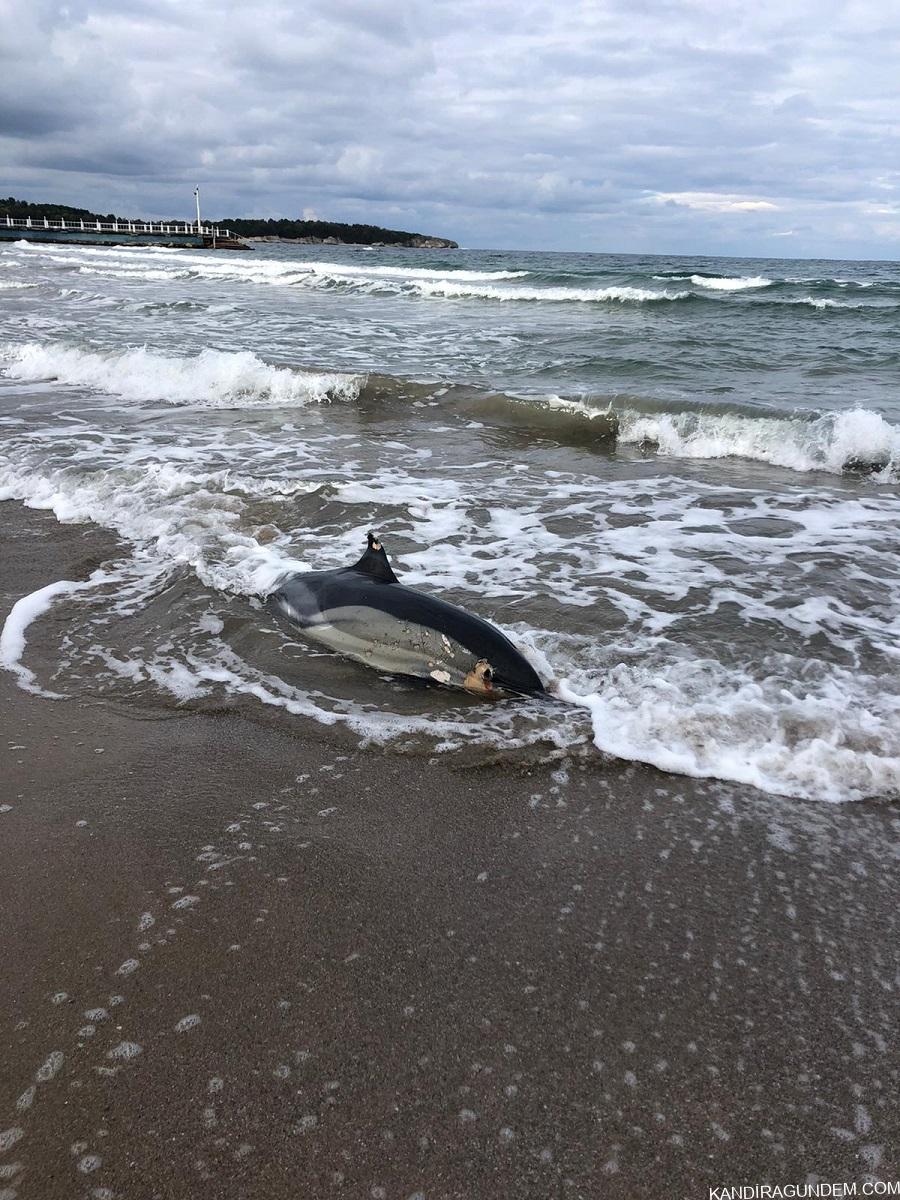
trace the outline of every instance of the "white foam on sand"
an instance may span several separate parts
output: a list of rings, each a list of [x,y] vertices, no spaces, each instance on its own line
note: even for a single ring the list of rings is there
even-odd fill
[[[584,707],[590,714],[597,748],[617,758],[650,764],[662,770],[699,778],[715,778],[749,785],[771,793],[834,803],[900,794],[900,748],[889,730],[900,713],[877,715],[869,709],[847,712],[847,699],[837,685],[817,695],[787,678],[754,679],[748,674],[723,669],[712,661],[652,670],[637,664],[618,664],[594,691],[580,691],[567,680],[559,681],[556,692],[564,701]]]
[[[95,572],[87,582],[76,582],[63,580],[52,583],[19,599],[12,607],[0,632],[0,667],[15,674],[20,685],[30,692],[50,698],[61,698],[60,694],[43,689],[37,684],[35,675],[22,661],[26,644],[25,632],[31,624],[51,607],[57,597],[82,590],[110,578],[105,572]]]
[[[235,527],[235,515],[242,507],[242,482],[248,494],[285,500],[316,490],[317,483],[300,480],[293,483],[242,479],[228,471],[196,472],[172,462],[146,463],[139,451],[131,464],[126,457],[119,468],[79,473],[67,469],[36,471],[25,465],[0,465],[0,499],[16,498],[30,507],[52,511],[61,522],[92,522],[113,530],[152,551],[152,558],[135,565],[149,577],[179,564],[190,564],[204,583],[222,590],[250,595],[265,594],[284,572],[309,569],[278,544],[262,544],[255,537]],[[18,637],[39,612],[31,613],[26,596],[8,620],[10,666],[20,655]],[[46,597],[47,606],[58,593],[78,590],[117,576],[97,573],[87,583],[51,585]]]

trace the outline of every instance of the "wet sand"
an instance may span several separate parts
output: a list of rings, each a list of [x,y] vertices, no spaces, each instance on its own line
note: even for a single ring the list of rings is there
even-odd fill
[[[900,1179],[900,917],[900,815],[888,805],[818,806],[596,760],[569,767],[459,769],[451,754],[430,760],[359,748],[347,733],[296,720],[261,723],[244,712],[155,711],[29,696],[0,672],[0,962],[0,1198],[23,1198],[393,1198],[706,1197],[708,1187]],[[19,596],[60,578],[83,579],[115,546],[111,535],[0,504],[0,621]],[[56,608],[28,629],[29,645],[39,651],[44,623],[65,620]]]

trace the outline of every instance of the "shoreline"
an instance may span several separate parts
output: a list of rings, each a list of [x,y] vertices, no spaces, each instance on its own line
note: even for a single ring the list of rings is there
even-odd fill
[[[900,818],[889,804],[814,805],[597,759],[550,766],[457,768],[450,754],[429,759],[358,747],[348,732],[294,719],[261,722],[244,711],[207,712],[30,696],[0,671],[4,764],[0,785],[2,960],[15,966],[0,981],[0,1114],[2,1185],[47,1200],[95,1189],[130,1198],[483,1197],[706,1196],[708,1187],[900,1178],[899,1060],[895,1024],[900,918],[897,853]],[[0,622],[19,597],[60,579],[83,579],[117,547],[115,535],[91,526],[67,525],[10,501],[0,503]],[[43,622],[65,622],[64,600],[27,630],[28,644],[40,652]]]

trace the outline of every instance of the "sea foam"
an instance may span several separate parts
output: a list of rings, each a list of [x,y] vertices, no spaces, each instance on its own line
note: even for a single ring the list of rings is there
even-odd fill
[[[690,292],[674,292],[627,286],[612,286],[593,288],[502,286],[475,286],[450,279],[431,282],[419,281],[413,288],[420,296],[446,298],[469,298],[502,301],[601,303],[647,303],[683,300],[689,298]]]
[[[661,281],[681,281],[690,282],[698,287],[714,291],[732,292],[770,287],[777,281],[763,276],[740,276],[736,277],[724,276],[720,277],[695,274],[688,275],[654,275],[653,279]]]
[[[402,266],[379,266],[371,263],[359,266],[315,261],[303,261],[290,264],[292,270],[303,270],[311,273],[337,276],[421,280],[446,280],[462,282],[502,281],[525,277],[530,273],[526,271],[475,271],[450,267],[445,269],[421,268]]]
[[[80,582],[61,580],[50,584],[21,598],[13,605],[0,632],[0,667],[15,674],[24,689],[49,698],[61,699],[60,694],[44,690],[38,686],[35,675],[22,661],[26,644],[26,630],[33,622],[50,608],[57,597],[85,589],[109,578],[107,573],[98,571],[94,573],[88,581]]]
[[[235,514],[244,502],[230,493],[241,490],[241,477],[226,471],[213,472],[191,471],[170,462],[148,463],[138,451],[133,464],[111,469],[84,472],[0,463],[0,499],[17,498],[30,507],[52,511],[61,522],[92,522],[113,530],[153,553],[145,566],[149,574],[181,564],[190,565],[205,584],[226,591],[254,595],[267,592],[284,572],[305,570],[309,567],[275,545],[264,545],[235,526]],[[252,495],[285,498],[315,490],[316,484],[305,480],[273,485],[261,480],[249,484]],[[203,519],[198,519],[198,497],[203,497]],[[12,667],[17,642],[13,641],[10,663]]]
[[[871,470],[886,482],[900,473],[900,429],[878,413],[860,407],[812,419],[768,417],[698,411],[647,414],[629,408],[619,413],[619,441],[624,444],[652,444],[659,453],[677,458],[710,459],[733,457],[763,462],[797,471],[824,471],[836,474],[857,468]]]
[[[773,280],[762,276],[746,277],[712,277],[697,275],[691,275],[690,280],[696,286],[716,291],[739,291],[769,287],[773,284]]]
[[[662,770],[699,778],[716,778],[752,786],[771,793],[833,803],[900,794],[900,756],[891,728],[897,710],[877,716],[867,707],[854,714],[837,685],[830,694],[813,695],[802,683],[791,686],[785,678],[755,679],[737,670],[723,671],[716,663],[698,661],[689,667],[681,662],[661,672],[629,664],[616,665],[596,691],[580,691],[565,679],[556,686],[560,698],[589,710],[597,748],[615,757],[650,764]],[[849,695],[857,684],[848,674]]]
[[[348,374],[315,374],[267,364],[250,351],[226,352],[208,349],[193,357],[176,357],[142,348],[100,352],[61,345],[30,342],[6,348],[1,357],[6,375],[29,383],[51,379],[65,385],[82,386],[135,401],[163,401],[168,403],[231,408],[248,406],[271,407],[302,405],[333,400],[351,400],[357,397],[364,379]]]

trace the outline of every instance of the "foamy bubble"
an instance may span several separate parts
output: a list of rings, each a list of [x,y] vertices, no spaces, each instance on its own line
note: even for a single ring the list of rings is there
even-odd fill
[[[129,1041],[122,1041],[107,1052],[107,1057],[113,1059],[130,1060],[135,1058],[142,1053],[142,1048],[139,1044]]]
[[[810,295],[790,302],[801,305],[805,305],[821,311],[832,309],[857,309],[870,306],[862,304],[836,300],[831,298],[815,297]]]
[[[38,1083],[44,1083],[50,1081],[58,1074],[64,1063],[64,1054],[60,1051],[53,1051],[38,1070],[36,1074],[35,1078]]]
[[[24,1135],[24,1130],[20,1127],[12,1127],[0,1132],[0,1153],[5,1153],[15,1145]]]

